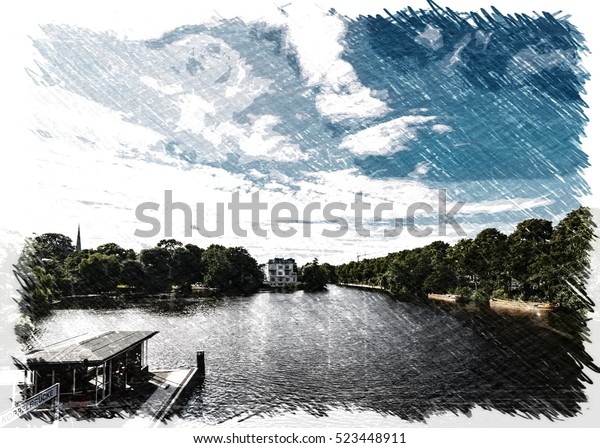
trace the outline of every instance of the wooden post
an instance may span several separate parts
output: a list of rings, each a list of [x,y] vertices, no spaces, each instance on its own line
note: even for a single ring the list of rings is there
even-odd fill
[[[205,376],[205,356],[204,351],[197,351],[197,361],[198,375],[199,375],[203,377]]]
[[[60,419],[60,383],[58,383],[57,386],[57,393],[54,404],[55,408],[54,419],[57,423],[57,427],[58,426]]]

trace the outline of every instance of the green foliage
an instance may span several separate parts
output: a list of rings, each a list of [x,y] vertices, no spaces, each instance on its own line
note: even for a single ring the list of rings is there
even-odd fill
[[[226,291],[232,288],[232,280],[230,274],[230,267],[227,252],[227,248],[221,245],[211,245],[203,252],[202,260],[206,268],[204,279],[206,285],[221,291]]]
[[[120,264],[127,260],[135,260],[136,256],[135,252],[131,249],[125,249],[114,243],[109,243],[98,246],[95,252],[110,256],[114,256]]]
[[[34,238],[32,243],[34,252],[38,258],[44,261],[47,260],[54,260],[62,263],[66,259],[69,254],[73,253],[75,249],[70,238],[64,235],[55,233],[47,233]]]
[[[453,293],[475,301],[487,301],[491,297],[558,303],[565,308],[573,310],[591,310],[592,303],[585,289],[589,277],[591,245],[594,235],[594,224],[589,209],[581,207],[569,213],[554,229],[551,222],[543,219],[529,219],[518,224],[512,234],[508,236],[492,228],[485,229],[472,239],[462,239],[452,246],[438,241],[424,247],[392,253],[384,257],[354,261],[336,267],[335,271],[340,282],[382,286],[397,296],[407,297],[424,296],[428,293]]]
[[[490,294],[487,292],[483,290],[479,289],[479,290],[472,291],[470,298],[471,301],[475,302],[486,303],[488,302],[490,298]]]
[[[553,229],[551,222],[540,219],[530,219],[519,223],[513,233],[507,236],[495,229],[485,229],[474,238],[460,240],[453,247],[439,240],[424,247],[391,253],[384,257],[354,261],[334,267],[326,263],[320,266],[317,259],[301,268],[300,279],[307,291],[324,290],[327,283],[354,283],[380,286],[399,296],[407,297],[424,296],[429,292],[458,294],[470,300],[487,300],[492,297],[555,302],[568,309],[582,311],[591,310],[593,304],[585,289],[590,275],[590,256],[595,226],[589,208],[581,207],[567,214]],[[30,334],[36,320],[49,312],[54,301],[68,295],[115,293],[119,284],[129,290],[151,293],[178,291],[189,293],[192,284],[201,282],[219,292],[249,294],[257,291],[263,280],[263,274],[256,261],[244,248],[213,245],[204,250],[192,244],[185,245],[173,239],[161,240],[156,247],[142,250],[139,254],[113,243],[106,243],[93,250],[75,251],[71,239],[61,234],[47,233],[28,240],[13,271],[19,283],[19,306],[24,319],[19,330],[21,334]]]
[[[139,258],[143,266],[146,283],[144,289],[148,292],[152,293],[165,292],[170,292],[171,288],[171,282],[170,278],[171,270],[171,255],[168,250],[163,247],[154,247],[156,248],[145,249],[140,252]]]
[[[444,263],[442,264],[438,264],[433,266],[430,273],[425,279],[423,283],[423,290],[431,292],[446,293],[456,285],[457,281],[456,276],[448,264]]]
[[[174,249],[171,260],[171,278],[172,282],[178,289],[181,293],[189,293],[193,284],[202,282],[203,278],[204,266],[202,260],[204,250],[192,244],[189,244],[184,247],[179,246]]]
[[[19,284],[19,298],[17,302],[23,317],[33,321],[46,315],[49,311],[57,289],[55,279],[45,268],[45,263],[39,255],[38,250],[39,246],[35,240],[27,239],[21,254],[17,262],[14,266],[13,272]],[[45,250],[43,254],[48,254]]]
[[[34,334],[35,332],[35,326],[32,321],[31,317],[24,315],[22,315],[15,326],[15,333],[17,337],[19,342],[27,344],[27,343]]]
[[[264,276],[255,259],[249,254],[245,248],[241,247],[233,247],[227,249],[227,255],[231,269],[230,274],[232,281],[233,291],[238,291],[246,294],[250,294],[258,291],[263,281]]]
[[[120,266],[117,258],[113,255],[107,255],[97,252],[91,254],[80,262],[78,266],[79,286],[82,292],[89,294],[101,293],[115,290],[119,282],[120,272]]]
[[[506,290],[502,289],[497,289],[493,291],[492,296],[493,298],[503,300],[509,300],[510,298]]]
[[[202,262],[205,267],[204,282],[208,287],[216,288],[218,292],[251,294],[259,290],[264,276],[255,259],[251,257],[245,248],[239,247],[227,248],[220,245],[211,245],[206,249],[202,255]]]
[[[557,226],[550,240],[550,249],[548,254],[540,265],[540,281],[544,283],[544,289],[547,295],[552,295],[561,306],[575,310],[592,311],[593,303],[586,291],[586,287],[590,274],[590,261],[592,246],[592,242],[595,237],[595,224],[589,208],[581,207],[568,214]]]
[[[314,292],[326,289],[327,280],[328,280],[326,271],[319,265],[317,257],[312,262],[308,263],[301,268],[299,277],[301,282],[304,284],[304,290],[308,292]]]
[[[124,285],[129,288],[131,288],[135,291],[143,291],[147,284],[146,273],[143,264],[139,261],[135,259],[125,259],[121,265],[120,280],[120,284]]]
[[[467,286],[458,286],[449,291],[449,293],[459,296],[463,299],[467,301],[473,300],[473,296],[475,292],[476,291],[472,288]]]
[[[550,241],[553,231],[551,222],[546,220],[538,219],[529,219],[518,224],[515,230],[510,236],[508,240],[509,250],[509,266],[510,277],[514,279],[518,285],[519,292],[521,292],[526,301],[542,287],[544,265],[547,256],[550,250]]]
[[[64,235],[49,233],[27,240],[18,262],[14,267],[14,273],[20,285],[18,302],[23,319],[15,330],[21,335],[30,334],[37,319],[46,315],[52,308],[53,302],[68,297],[76,299],[80,295],[98,294],[145,293],[152,294],[176,291],[182,294],[191,293],[192,285],[198,283],[215,288],[217,292],[250,294],[258,291],[263,281],[263,274],[255,259],[242,247],[229,248],[215,244],[204,250],[193,244],[184,245],[175,239],[163,239],[154,247],[142,250],[139,254],[130,249],[126,249],[114,243],[105,243],[94,249],[75,250],[70,239]]]
[[[326,283],[337,284],[338,282],[338,278],[336,272],[336,268],[330,264],[328,263],[323,263],[321,266],[321,270],[322,270],[326,280]]]
[[[174,239],[163,239],[157,244],[157,248],[161,248],[167,250],[172,257],[175,252],[176,250],[184,246],[183,245],[182,243]]]

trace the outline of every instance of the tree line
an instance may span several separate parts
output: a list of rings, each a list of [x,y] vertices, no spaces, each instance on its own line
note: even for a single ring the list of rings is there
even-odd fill
[[[551,221],[540,219],[529,219],[519,223],[511,234],[507,235],[494,228],[487,228],[471,239],[462,239],[452,246],[439,240],[424,247],[391,253],[383,257],[347,263],[336,267],[336,273],[340,282],[381,286],[397,296],[424,297],[428,292],[461,294],[465,299],[486,301],[493,297],[500,299],[556,303],[568,309],[579,310],[592,310],[593,303],[586,292],[586,285],[590,275],[590,259],[595,225],[588,207],[581,207],[569,213],[554,228]]]
[[[186,294],[191,292],[192,284],[201,283],[219,293],[250,294],[258,291],[263,282],[263,274],[256,260],[242,247],[226,247],[214,244],[204,249],[192,244],[184,244],[173,239],[161,240],[155,247],[144,249],[137,253],[131,249],[125,249],[114,243],[103,244],[94,249],[76,250],[70,238],[59,233],[47,233],[27,240],[14,271],[20,285],[20,304],[23,314],[33,319],[48,312],[53,302],[63,298],[83,295],[131,293],[154,294],[175,291]]]

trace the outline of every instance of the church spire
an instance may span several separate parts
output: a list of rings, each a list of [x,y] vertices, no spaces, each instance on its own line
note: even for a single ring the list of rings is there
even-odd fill
[[[76,252],[80,252],[81,250],[81,243],[80,230],[80,226],[78,225],[77,237],[76,242]]]

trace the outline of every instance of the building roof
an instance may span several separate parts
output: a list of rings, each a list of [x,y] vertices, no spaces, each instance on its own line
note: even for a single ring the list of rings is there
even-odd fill
[[[280,258],[273,258],[275,259],[270,259],[268,262],[268,264],[273,264],[277,263],[280,264],[284,264],[295,263],[295,260],[292,258],[286,258],[288,259]]]
[[[56,343],[30,352],[26,354],[26,361],[28,366],[37,366],[45,364],[78,364],[83,361],[80,355],[83,350],[89,349],[88,365],[92,365],[101,364],[107,360],[127,351],[129,349],[143,341],[148,339],[157,334],[159,331],[111,331],[96,335],[85,334]]]

